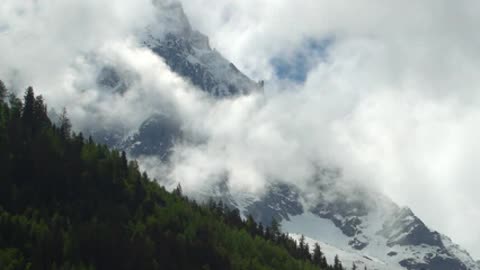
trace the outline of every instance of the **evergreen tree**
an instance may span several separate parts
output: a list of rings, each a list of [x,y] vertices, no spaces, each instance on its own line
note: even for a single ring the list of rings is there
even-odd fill
[[[21,118],[23,109],[23,105],[22,101],[18,98],[12,93],[10,93],[9,97],[9,101],[11,116],[12,119],[11,120],[12,124],[19,124],[16,120]]]
[[[28,87],[25,94],[24,99],[24,104],[22,116],[23,121],[27,127],[31,127],[33,123],[34,119],[34,109],[35,99],[34,92],[32,87]]]
[[[352,266],[352,270],[357,270],[357,267],[355,263],[353,261]]]
[[[277,221],[275,217],[273,217],[271,223],[270,228],[270,232],[273,240],[277,240],[281,233],[281,224]]]
[[[339,258],[337,254],[334,259],[334,263],[333,268],[335,270],[343,270],[343,267],[341,261],[340,262]]]
[[[7,89],[4,83],[0,79],[0,103],[6,102],[5,101],[6,96],[7,98],[7,93],[8,93]]]
[[[34,107],[33,111],[34,115],[34,125],[33,123],[34,132],[49,126],[51,123],[48,117],[46,104],[45,106],[43,99],[43,98],[40,94],[39,96],[37,96],[34,103]]]
[[[121,166],[120,164],[121,170],[121,176],[123,177],[127,176],[128,172],[128,162],[125,151],[122,151],[121,154]]]
[[[178,195],[176,196],[181,197],[183,196],[183,192],[182,187],[180,183],[178,183],[176,188],[173,190],[173,194]]]
[[[302,235],[299,241],[299,258],[301,258],[307,260],[311,260],[311,256],[310,254],[309,247],[308,243],[305,242],[305,237]]]
[[[314,264],[318,266],[323,267],[322,263],[323,261],[323,254],[320,247],[318,243],[316,243],[314,244],[313,255],[312,260]]]
[[[261,222],[258,226],[258,231],[259,235],[263,237],[265,236],[265,232],[264,227],[262,223]]]
[[[258,233],[258,229],[255,221],[253,217],[249,214],[247,217],[246,224],[248,232],[252,235],[257,235]]]
[[[71,124],[70,120],[67,115],[67,111],[66,108],[63,108],[62,113],[60,116],[59,122],[60,128],[60,134],[64,140],[70,138],[72,125]]]

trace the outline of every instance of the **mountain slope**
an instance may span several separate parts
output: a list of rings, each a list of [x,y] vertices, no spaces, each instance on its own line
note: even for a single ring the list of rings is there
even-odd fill
[[[294,186],[286,185],[272,185],[264,196],[259,197],[255,194],[232,194],[228,189],[228,180],[213,187],[208,187],[198,195],[204,198],[213,197],[241,209],[244,216],[251,214],[258,221],[268,225],[273,219],[282,220],[286,231],[305,235],[350,254],[362,254],[379,262],[379,269],[394,269],[398,267],[412,270],[423,269],[478,270],[480,267],[467,252],[451,242],[447,237],[431,229],[408,208],[401,208],[386,198],[368,190],[361,189],[354,192],[339,192],[334,183],[338,177],[334,172],[328,178],[324,175],[318,180],[315,201]],[[224,98],[256,91],[261,87],[237,70],[235,66],[210,47],[207,36],[193,30],[179,2],[162,0],[157,2],[157,22],[151,25],[140,36],[141,43],[164,59],[172,70],[190,81],[199,88],[217,98]],[[159,157],[164,161],[168,161],[169,153],[175,141],[182,138],[180,124],[163,115],[153,115],[140,124],[139,129],[134,135],[123,141],[111,145],[126,150],[134,157],[145,155],[153,155]],[[107,69],[99,82],[117,91],[124,91],[126,84],[118,74]]]
[[[218,97],[225,97],[234,95],[245,94],[260,89],[260,85],[254,82],[236,68],[234,64],[225,59],[222,55],[210,47],[208,37],[195,30],[193,30],[186,16],[180,3],[175,1],[156,1],[157,11],[157,21],[152,25],[150,25],[141,38],[144,45],[163,58],[167,64],[173,71],[188,79],[195,85],[204,91]]]
[[[3,167],[0,171],[0,269],[49,269],[77,269],[81,270],[102,269],[170,269],[174,270],[207,269],[227,270],[231,269],[320,270],[310,256],[300,257],[302,249],[291,239],[278,233],[268,233],[251,220],[247,222],[240,218],[238,210],[226,208],[217,204],[199,205],[183,196],[180,187],[170,193],[140,172],[135,161],[128,162],[124,154],[94,143],[91,139],[85,140],[81,134],[72,134],[69,120],[64,115],[56,128],[48,118],[46,107],[41,97],[35,97],[32,88],[27,89],[24,102],[16,98],[11,98],[8,106],[3,100],[3,85],[0,80],[0,163]]]
[[[172,71],[189,81],[199,89],[216,98],[229,98],[254,92],[262,91],[263,85],[253,81],[236,68],[234,64],[225,59],[220,53],[210,47],[208,37],[193,29],[185,14],[181,5],[178,1],[164,0],[155,0],[156,12],[155,21],[137,36],[141,44],[162,58]],[[95,130],[90,132],[98,142],[104,143],[112,147],[128,151],[132,157],[155,154],[164,160],[168,159],[174,137],[182,137],[179,120],[159,113],[150,116],[141,123],[137,132],[130,136],[126,137],[126,133],[121,131]],[[122,94],[127,91],[135,75],[131,74],[119,67],[106,66],[101,68],[97,78],[97,84],[101,89]],[[174,132],[169,135],[164,132]]]
[[[399,207],[388,199],[376,193],[360,189],[356,193],[344,192],[333,188],[329,190],[324,187],[317,190],[317,196],[314,200],[292,185],[281,184],[272,186],[266,194],[257,198],[244,208],[244,215],[251,214],[258,220],[268,224],[273,219],[282,220],[283,229],[288,232],[299,235],[304,235],[313,240],[324,243],[351,254],[360,254],[367,257],[357,259],[365,264],[373,266],[372,261],[377,261],[376,269],[397,269],[402,268],[412,270],[430,269],[435,270],[475,270],[479,269],[475,262],[468,253],[455,244],[447,237],[427,227],[410,209]]]

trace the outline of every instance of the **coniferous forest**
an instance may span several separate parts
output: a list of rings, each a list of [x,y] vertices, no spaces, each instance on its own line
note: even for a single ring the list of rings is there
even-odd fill
[[[340,260],[336,259],[334,265],[328,266],[319,246],[309,247],[302,238],[298,243],[282,232],[278,222],[274,222],[268,226],[258,224],[250,217],[242,219],[238,209],[229,209],[220,202],[211,201],[205,204],[199,204],[186,198],[179,187],[170,193],[139,170],[136,161],[128,161],[125,154],[97,144],[90,138],[86,138],[80,133],[74,134],[65,110],[57,123],[52,123],[47,114],[47,106],[41,96],[36,96],[30,86],[21,99],[9,93],[0,80],[0,270],[35,269],[219,269],[275,269],[343,269]]]

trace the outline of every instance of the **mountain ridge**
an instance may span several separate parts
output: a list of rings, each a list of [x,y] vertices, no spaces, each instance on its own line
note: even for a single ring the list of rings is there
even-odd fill
[[[338,238],[330,244],[340,249],[355,253],[373,253],[373,257],[385,265],[411,270],[429,269],[440,270],[479,270],[480,266],[468,253],[455,244],[447,237],[430,229],[408,208],[399,207],[388,198],[376,195],[372,198],[364,195],[370,192],[360,191],[360,199],[352,200],[348,194],[336,194],[333,200],[323,194],[333,191],[332,187],[340,176],[333,172],[330,177],[323,177],[319,182],[318,197],[315,205],[305,203],[307,199],[296,186],[272,185],[262,197],[251,194],[244,195],[232,194],[229,190],[227,179],[197,195],[203,199],[213,197],[241,210],[244,216],[251,215],[258,221],[268,225],[273,219],[281,220],[289,233],[305,234],[313,241],[325,242],[324,235],[308,231],[310,224],[303,224],[302,218],[327,226],[332,234]],[[179,2],[175,1],[156,1],[158,9],[157,19],[158,25],[150,25],[140,38],[142,44],[163,59],[172,70],[189,81],[203,91],[216,98],[230,98],[261,89],[261,84],[255,83],[242,73],[231,63],[210,47],[208,37],[193,29]],[[163,115],[152,115],[141,124],[137,133],[115,146],[128,151],[133,157],[153,155],[167,162],[175,140],[182,137],[181,131],[177,123]],[[105,81],[118,88],[119,86],[104,77]]]

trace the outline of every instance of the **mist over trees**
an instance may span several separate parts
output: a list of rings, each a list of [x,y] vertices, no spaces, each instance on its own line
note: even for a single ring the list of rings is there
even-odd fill
[[[47,114],[47,106],[41,96],[35,96],[32,86],[26,90],[23,101],[13,95],[9,95],[5,85],[0,82],[0,269],[220,269],[318,269],[337,270],[344,269],[337,256],[333,266],[329,266],[318,244],[313,247],[313,253],[303,237],[297,242],[281,231],[280,223],[275,220],[268,226],[256,223],[252,216],[242,219],[238,209],[230,209],[221,202],[211,201],[203,206],[184,196],[180,185],[171,194],[139,170],[138,164],[134,161],[128,161],[124,152],[115,151],[73,132],[65,109],[58,123],[52,123]]]

